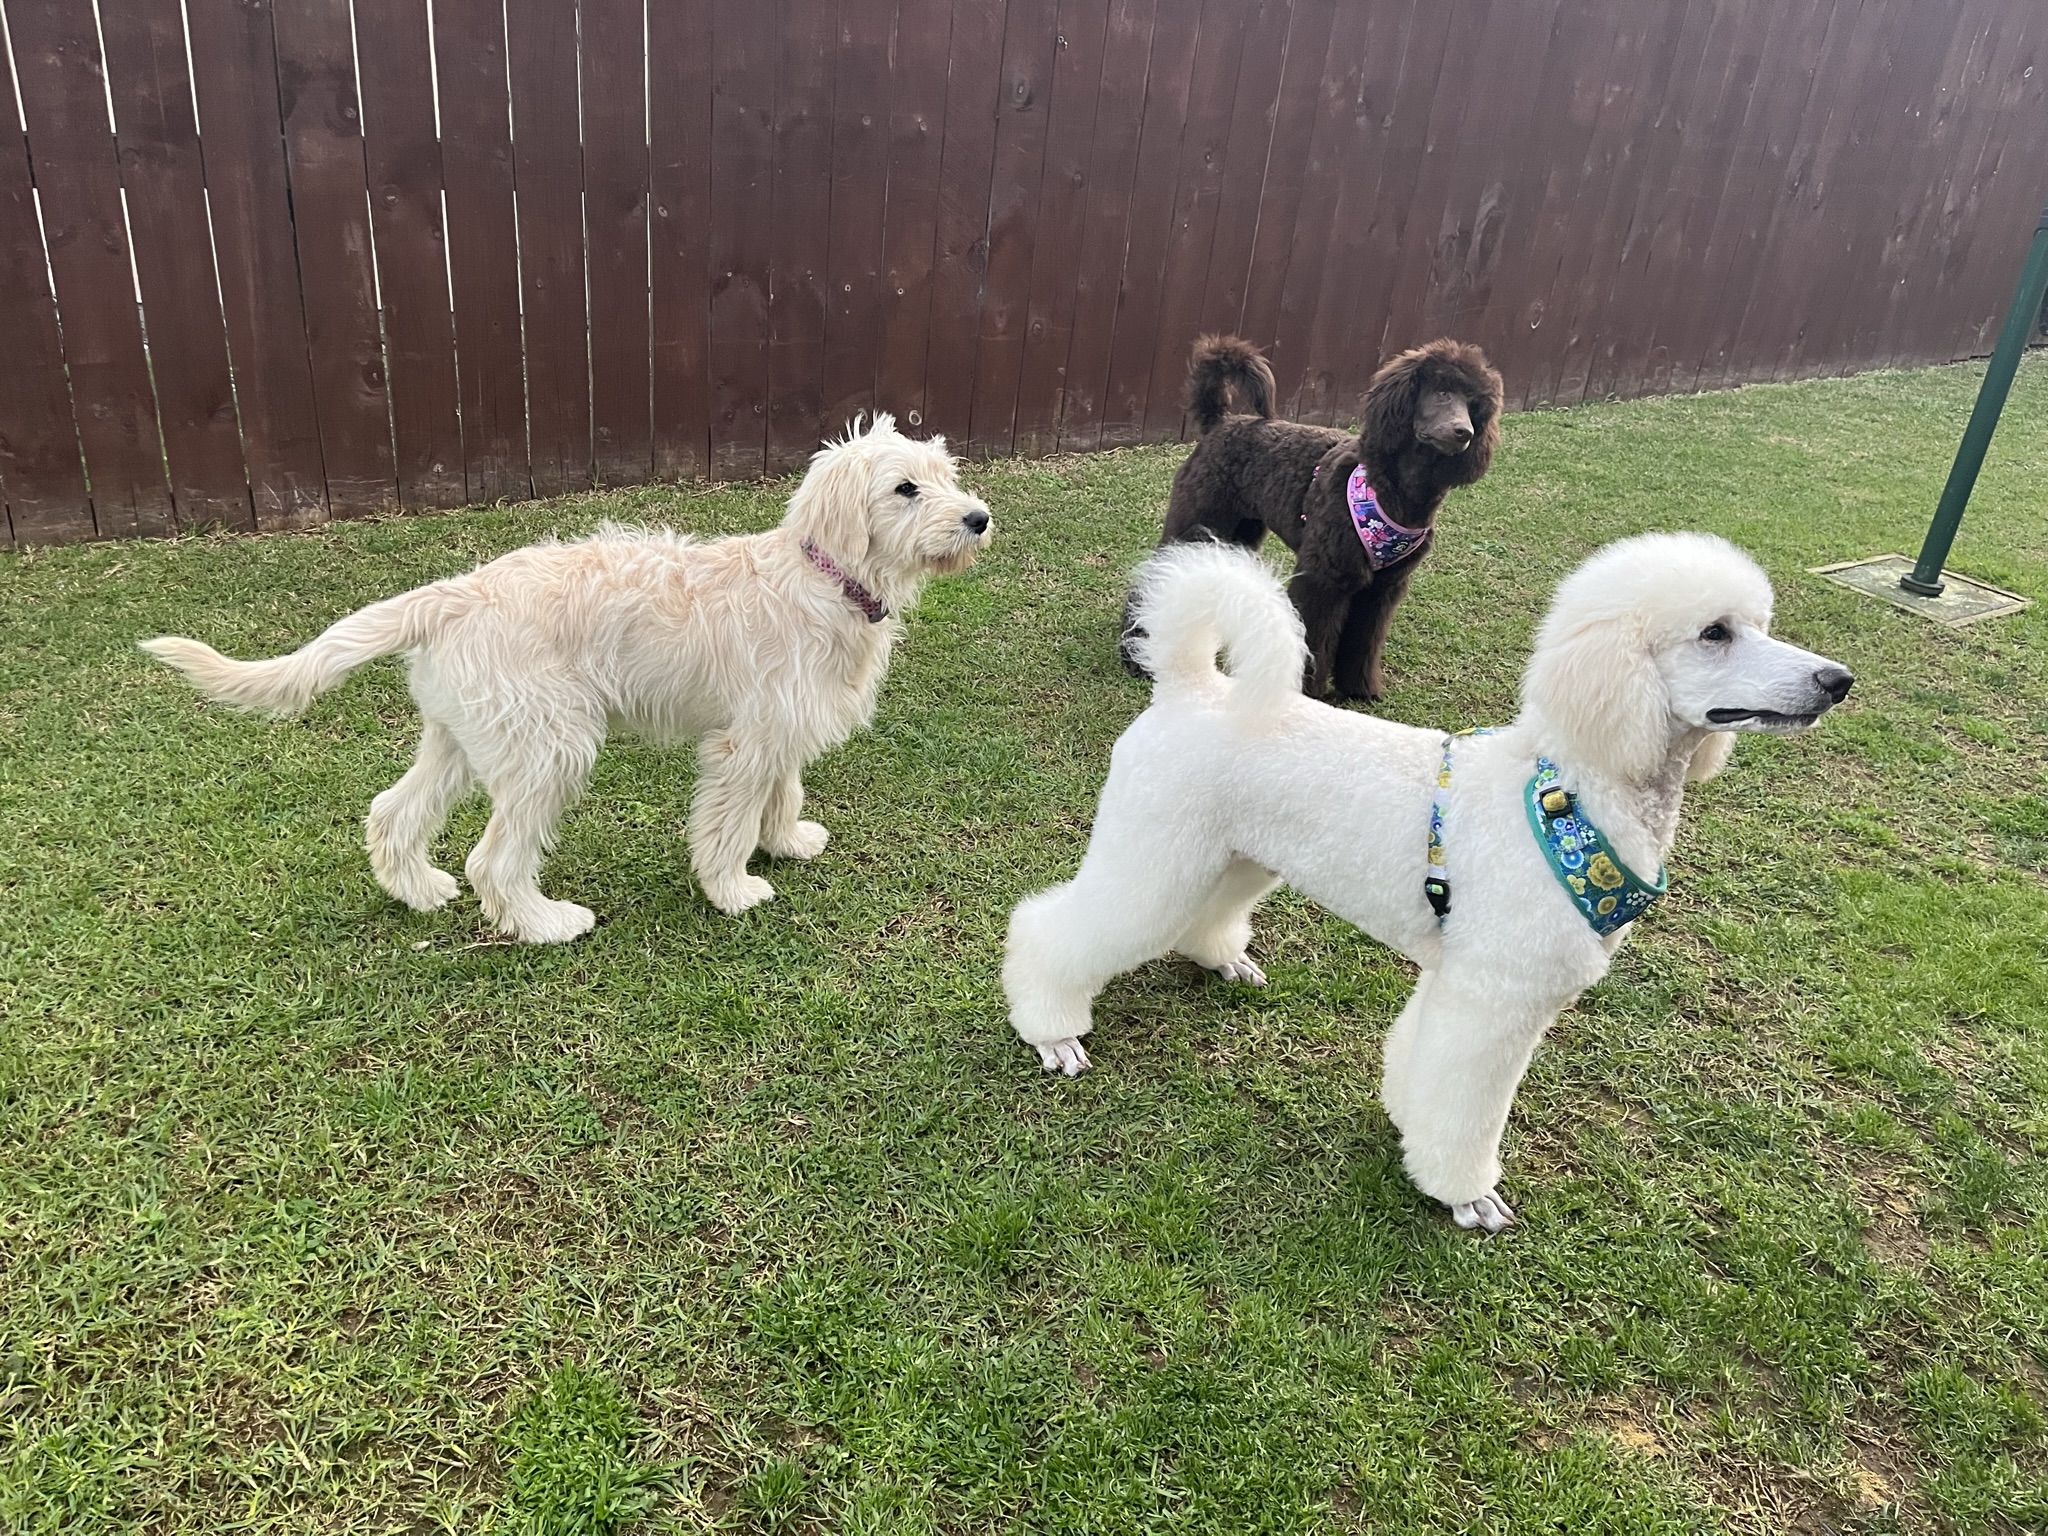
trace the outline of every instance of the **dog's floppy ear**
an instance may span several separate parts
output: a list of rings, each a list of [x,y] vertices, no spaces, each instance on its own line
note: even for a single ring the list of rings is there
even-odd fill
[[[830,443],[813,456],[809,470],[791,499],[783,526],[812,541],[826,554],[840,563],[860,561],[871,543],[869,512],[871,470],[868,452],[856,422],[843,440]]]
[[[1628,611],[1588,616],[1553,609],[1544,622],[1523,677],[1524,708],[1541,717],[1564,757],[1623,781],[1641,781],[1663,764],[1671,731],[1667,692],[1638,616]]]
[[[1360,435],[1369,454],[1385,458],[1397,457],[1414,442],[1414,420],[1428,356],[1426,349],[1413,349],[1395,356],[1374,375],[1365,397]]]
[[[1725,767],[1736,745],[1736,733],[1727,731],[1709,733],[1695,751],[1688,768],[1687,779],[1692,782],[1700,782],[1714,777]]]

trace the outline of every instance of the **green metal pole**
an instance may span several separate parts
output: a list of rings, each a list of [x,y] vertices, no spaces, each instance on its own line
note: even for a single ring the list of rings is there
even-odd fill
[[[1945,587],[1940,577],[2029,336],[2038,322],[2048,282],[2048,209],[2043,209],[2013,303],[2007,315],[1970,418],[1914,570],[1899,581],[1902,589],[1928,597],[1939,596]]]

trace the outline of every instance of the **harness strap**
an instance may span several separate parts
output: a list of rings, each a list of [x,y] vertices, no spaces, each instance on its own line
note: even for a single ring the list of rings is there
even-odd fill
[[[1492,728],[1475,728],[1444,736],[1441,761],[1432,800],[1427,859],[1423,889],[1425,897],[1441,926],[1450,911],[1451,894],[1448,863],[1443,833],[1448,791],[1451,783],[1453,744],[1459,737],[1492,734]]]

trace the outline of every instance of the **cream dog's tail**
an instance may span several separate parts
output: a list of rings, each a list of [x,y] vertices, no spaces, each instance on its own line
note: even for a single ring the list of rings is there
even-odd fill
[[[1167,546],[1147,560],[1136,574],[1133,618],[1144,634],[1132,636],[1136,659],[1154,676],[1156,694],[1215,691],[1225,680],[1215,663],[1219,649],[1227,653],[1230,710],[1256,720],[1275,711],[1301,691],[1306,654],[1302,621],[1272,572],[1252,552],[1223,543],[1193,542]]]
[[[139,642],[140,648],[181,672],[207,697],[236,707],[282,716],[300,713],[315,696],[337,685],[353,670],[373,658],[421,645],[438,626],[447,606],[445,598],[432,586],[375,603],[340,620],[304,647],[285,656],[255,661],[234,660],[196,640],[171,635]]]

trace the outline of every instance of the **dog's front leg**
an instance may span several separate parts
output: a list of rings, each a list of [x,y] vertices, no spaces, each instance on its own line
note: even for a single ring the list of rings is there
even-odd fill
[[[1383,1103],[1401,1134],[1404,1166],[1419,1190],[1449,1207],[1457,1224],[1497,1233],[1516,1219],[1498,1190],[1500,1144],[1514,1095],[1535,1047],[1558,1007],[1517,994],[1512,982],[1425,971],[1384,1046]]]
[[[1378,703],[1385,691],[1382,656],[1394,609],[1405,593],[1413,570],[1413,563],[1380,574],[1351,600],[1337,648],[1333,682],[1339,697]]]
[[[763,815],[759,844],[771,857],[809,860],[822,852],[829,841],[829,831],[820,823],[798,819],[804,797],[800,769],[793,768],[777,780],[769,795]]]
[[[1352,597],[1351,588],[1324,581],[1302,569],[1297,569],[1287,591],[1302,619],[1309,653],[1304,679],[1304,692],[1311,698],[1320,698],[1330,685],[1338,645]]]
[[[768,733],[737,726],[708,734],[701,742],[699,779],[690,810],[687,834],[693,871],[710,902],[728,915],[737,914],[774,897],[774,889],[766,879],[747,874],[746,862],[760,842],[771,797],[791,769],[776,756]]]

